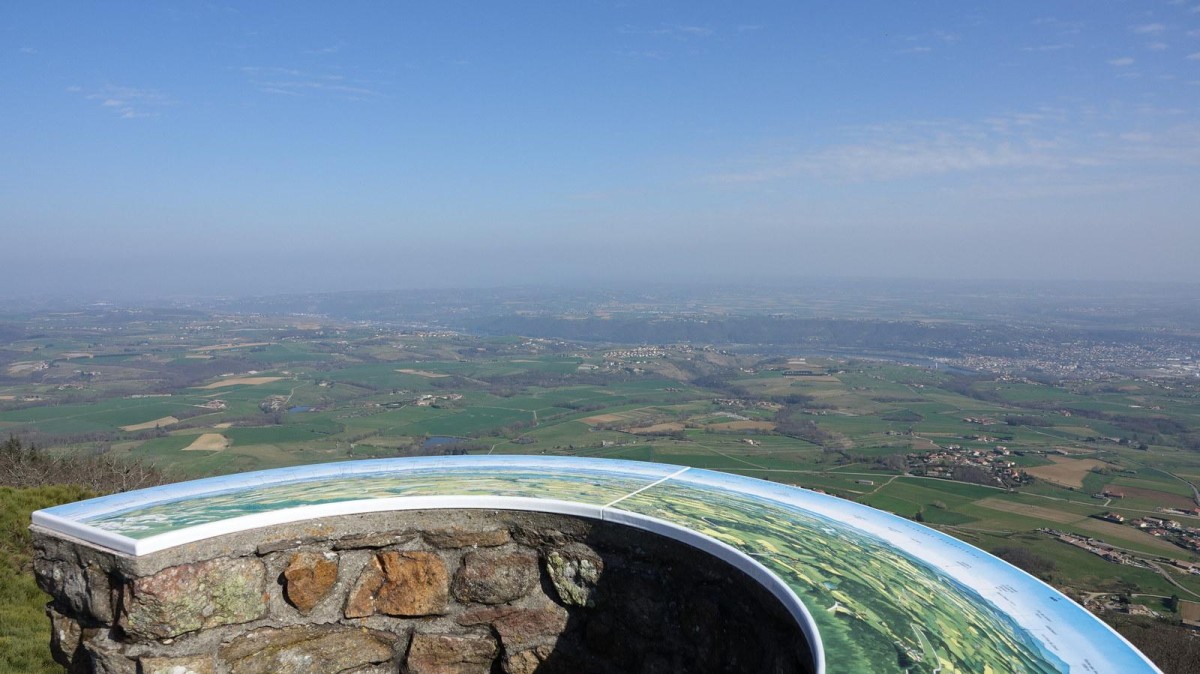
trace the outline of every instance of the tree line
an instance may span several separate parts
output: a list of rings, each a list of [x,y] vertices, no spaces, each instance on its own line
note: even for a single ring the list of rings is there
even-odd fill
[[[0,445],[0,485],[18,488],[68,484],[78,486],[96,493],[114,493],[163,484],[170,481],[163,471],[141,460],[120,458],[109,452],[101,452],[63,457],[50,456],[35,445],[26,443],[14,434]]]

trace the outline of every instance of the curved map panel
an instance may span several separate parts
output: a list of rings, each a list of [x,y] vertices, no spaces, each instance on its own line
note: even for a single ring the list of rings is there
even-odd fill
[[[842,499],[769,482],[704,470],[638,462],[554,457],[470,456],[360,461],[264,471],[208,479],[114,495],[35,512],[33,524],[135,556],[221,534],[324,516],[383,510],[480,507],[554,512],[602,519],[666,533],[686,529],[754,561],[783,583],[806,610],[797,618],[815,625],[828,671],[856,673],[893,672],[1021,672],[1041,674],[1060,672],[1134,673],[1159,671],[1123,638],[1070,599],[1035,578],[978,549],[908,520]]]

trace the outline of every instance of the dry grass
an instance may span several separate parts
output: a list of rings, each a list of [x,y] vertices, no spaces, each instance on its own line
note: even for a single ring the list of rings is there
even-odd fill
[[[682,423],[672,422],[660,423],[647,426],[629,429],[629,432],[636,434],[645,434],[666,433],[679,431],[683,431],[685,427]]]
[[[1014,502],[996,498],[987,498],[977,501],[975,505],[994,510],[1060,523],[1074,523],[1087,518],[1083,515],[1066,511]]]
[[[41,361],[36,361],[32,362],[20,362],[12,364],[8,368],[8,374],[16,376],[33,372],[38,370],[41,364]]]
[[[774,423],[762,421],[735,421],[713,424],[709,424],[706,428],[713,430],[753,430],[772,431],[776,428]]]
[[[689,373],[673,363],[665,361],[644,364],[643,366],[648,370],[657,373],[665,378],[683,381],[689,379]]]
[[[406,448],[411,448],[420,443],[417,439],[407,436],[374,436],[360,441],[356,444],[367,445],[380,448],[391,448],[395,449]]]
[[[206,433],[199,436],[188,446],[183,449],[183,451],[192,451],[196,450],[207,451],[219,451],[225,449],[230,445],[230,440],[221,434],[217,433]]]
[[[594,425],[620,422],[626,420],[623,416],[615,414],[603,414],[589,417],[582,419],[583,422],[589,425]]]
[[[273,342],[252,342],[250,343],[230,343],[218,345],[202,347],[197,347],[190,350],[196,352],[218,351],[250,347],[263,346],[269,346]]]
[[[396,371],[400,373],[415,375],[427,378],[442,378],[450,376],[447,374],[415,369],[397,369]]]
[[[841,383],[837,377],[832,375],[824,374],[822,375],[796,375],[786,376],[784,380],[791,382],[816,383]]]
[[[121,429],[125,431],[138,431],[152,429],[156,427],[165,427],[179,422],[179,419],[172,416],[168,416],[150,421],[132,425],[122,426]]]
[[[1094,459],[1071,459],[1059,456],[1049,456],[1054,463],[1050,465],[1027,468],[1027,472],[1036,477],[1058,485],[1082,489],[1084,477],[1094,468],[1108,466],[1105,462]]]
[[[259,385],[274,382],[282,379],[282,377],[238,377],[227,379],[209,384],[197,388],[204,389],[213,389],[239,385]]]
[[[939,445],[928,438],[918,437],[911,437],[911,446],[913,450],[930,451],[935,451],[941,448]]]
[[[1196,503],[1189,497],[1157,490],[1126,486],[1117,484],[1110,487],[1113,491],[1122,492],[1126,498],[1137,498],[1152,501],[1159,506],[1189,510],[1196,507]],[[1116,500],[1111,505],[1118,505],[1120,501]]]
[[[1192,624],[1200,624],[1200,603],[1189,601],[1180,601],[1179,608],[1181,619]]]

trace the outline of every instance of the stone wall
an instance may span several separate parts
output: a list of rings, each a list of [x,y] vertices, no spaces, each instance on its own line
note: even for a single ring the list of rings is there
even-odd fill
[[[117,674],[268,674],[292,672],[450,674],[755,672],[769,674],[811,671],[811,653],[800,629],[774,597],[742,572],[687,545],[629,527],[565,516],[505,511],[436,511],[340,516],[228,535],[136,558],[117,555],[34,528],[38,583],[54,598],[49,608],[54,656],[70,672]]]

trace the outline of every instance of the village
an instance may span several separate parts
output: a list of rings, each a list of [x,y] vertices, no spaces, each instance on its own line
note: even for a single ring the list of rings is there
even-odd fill
[[[905,454],[905,467],[908,474],[1011,488],[1031,483],[1034,479],[1015,462],[1009,458],[1012,453],[1006,446],[998,445],[989,450],[966,448],[957,444],[950,444],[931,452]]]
[[[1182,548],[1196,552],[1200,552],[1200,527],[1188,526],[1175,520],[1146,516],[1132,519],[1115,512],[1109,512],[1099,516],[1099,519],[1119,524],[1128,524],[1142,530],[1151,535],[1169,541]],[[1200,516],[1200,507],[1187,510],[1171,509],[1160,509],[1166,514],[1173,514],[1195,516]]]

